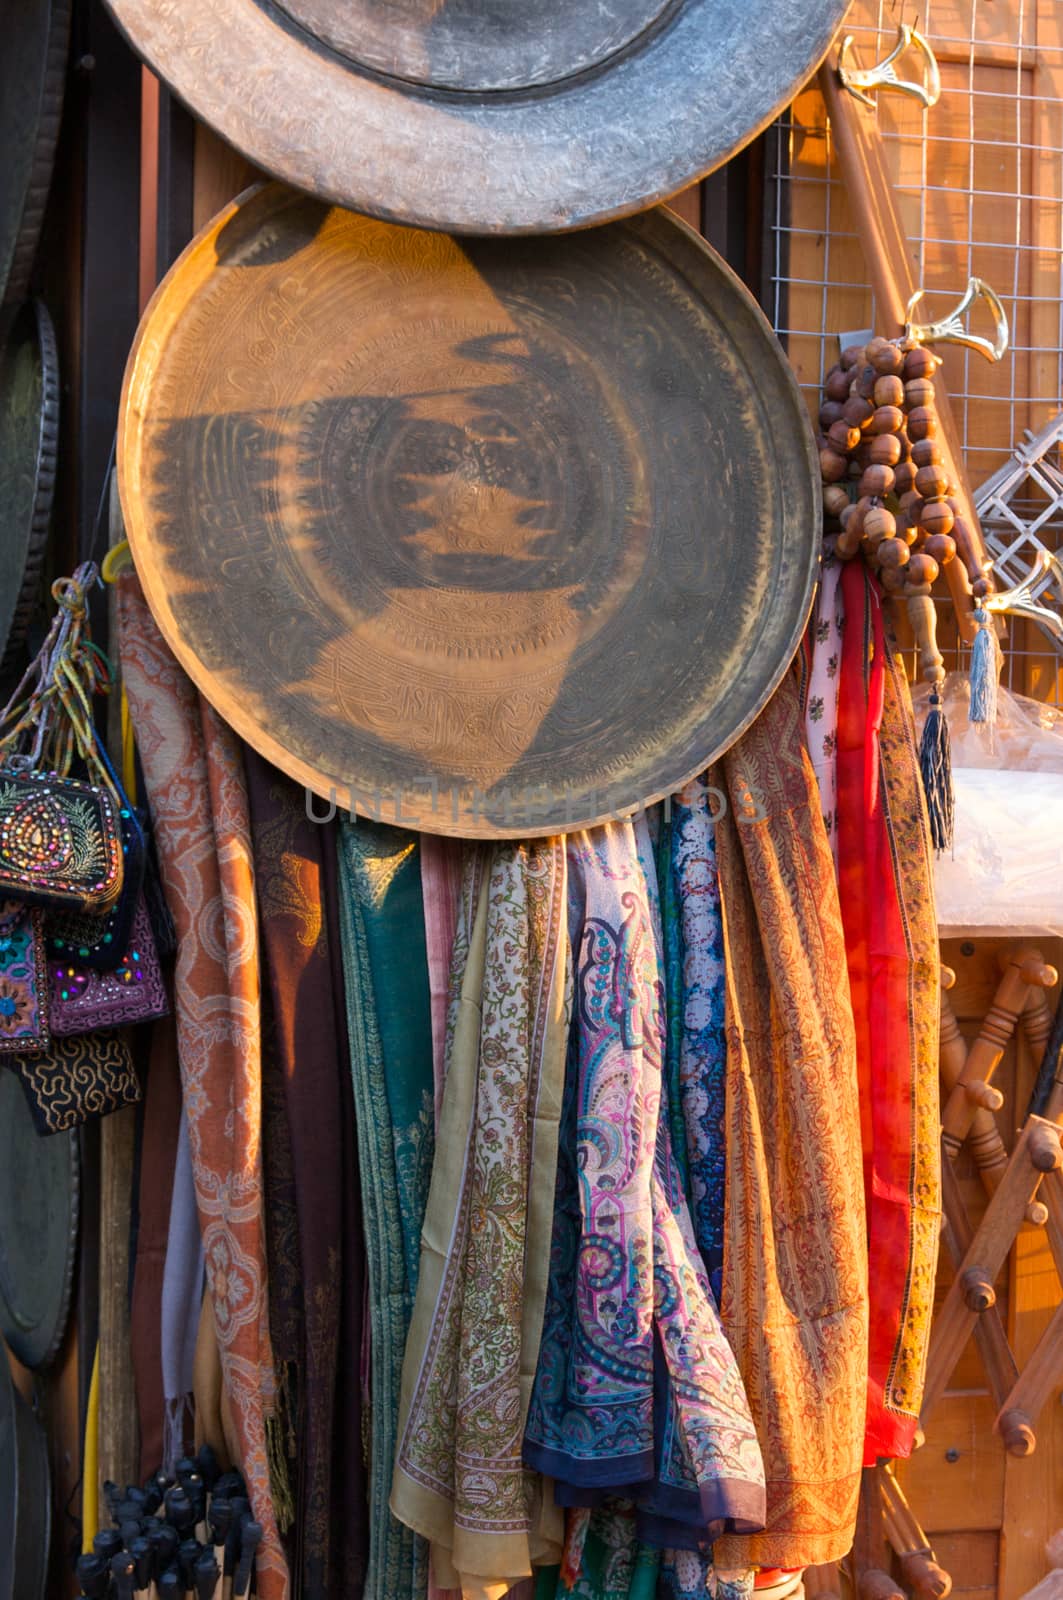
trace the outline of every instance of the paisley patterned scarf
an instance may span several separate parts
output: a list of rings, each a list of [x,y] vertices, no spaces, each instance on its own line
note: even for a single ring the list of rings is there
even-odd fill
[[[709,776],[728,801],[715,826],[726,956],[727,1161],[722,1318],[743,1375],[764,1456],[767,1484],[766,1531],[751,1538],[727,1538],[716,1545],[716,1561],[727,1571],[758,1565],[798,1568],[841,1558],[852,1544],[860,1483],[868,1329],[867,1270],[853,1017],[845,976],[845,948],[833,864],[805,742],[797,683],[788,675],[760,716]]]
[[[815,607],[806,636],[806,654],[809,662],[805,704],[805,728],[809,751],[818,786],[822,816],[835,861],[838,857],[837,762],[838,704],[845,616],[841,586],[841,564],[833,560],[824,567]]]
[[[266,1438],[274,1407],[273,1357],[269,1336],[262,1184],[259,968],[247,799],[240,746],[234,734],[201,699],[163,642],[134,575],[126,574],[117,585],[122,670],[145,777],[166,897],[178,935],[175,993],[179,1054],[206,1268],[226,1391],[255,1515],[265,1530],[257,1561],[257,1586],[262,1600],[286,1600],[290,1584],[274,1516]]]
[[[838,708],[837,794],[839,887],[856,1033],[868,1222],[871,1308],[865,1461],[911,1453],[924,1382],[936,1270],[940,1205],[938,1047],[940,975],[931,853],[908,688],[887,641],[880,597],[862,562],[847,563],[841,579],[845,616]]]
[[[764,1511],[761,1457],[741,1381],[722,1330],[694,1238],[680,1177],[670,1153],[670,1127],[662,1069],[664,1031],[660,936],[653,859],[645,817],[568,837],[570,927],[576,970],[575,1009],[563,1106],[550,1279],[542,1346],[525,1441],[525,1460],[555,1480],[559,1502],[586,1505],[623,1489],[639,1499],[659,1542],[701,1544],[728,1529],[746,1531],[760,1526]]]
[[[541,1488],[521,1464],[521,1439],[537,1354],[549,1259],[550,1225],[566,1035],[565,851],[556,841],[496,846],[485,868],[470,852],[459,917],[438,1150],[427,1212],[417,1298],[403,1373],[402,1417],[392,1500],[394,1514],[432,1540],[432,1568],[441,1583],[477,1600],[496,1600],[550,1552],[539,1534]]]
[[[725,1174],[726,1047],[725,1030],[725,972],[722,923],[713,821],[706,779],[698,777],[673,799],[669,872],[677,913],[681,966],[678,1021],[679,1088],[692,1220],[697,1243],[718,1304],[722,1287]]]
[[[340,827],[341,922],[349,1036],[363,1194],[371,1326],[370,1379],[372,1441],[369,1493],[369,1552],[365,1586],[367,1595],[402,1600],[424,1596],[427,1584],[427,1545],[393,1517],[387,1504],[393,1468],[403,1353],[417,1285],[421,1235],[433,1149],[433,1086],[431,1029],[418,844],[414,835],[360,820]]]
[[[656,1600],[662,1552],[638,1539],[635,1508],[627,1501],[609,1501],[594,1510],[578,1509],[568,1511],[565,1550],[561,1567],[541,1570],[533,1600]]]

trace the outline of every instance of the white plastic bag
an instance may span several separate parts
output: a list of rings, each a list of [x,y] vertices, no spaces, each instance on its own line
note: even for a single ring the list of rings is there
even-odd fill
[[[954,849],[938,857],[935,875],[938,921],[942,936],[1039,936],[1063,934],[1063,716],[1053,708],[1001,688],[996,728],[991,731],[969,723],[967,682],[960,674],[948,678],[943,698],[950,731],[956,808]],[[919,726],[927,710],[928,688],[921,686],[913,694]]]

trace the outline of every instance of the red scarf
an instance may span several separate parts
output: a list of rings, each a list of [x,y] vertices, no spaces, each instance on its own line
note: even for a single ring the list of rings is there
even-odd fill
[[[913,1446],[925,1368],[937,1249],[938,1192],[936,1018],[939,974],[929,843],[906,686],[887,646],[880,595],[861,561],[846,563],[842,578],[845,621],[838,705],[837,754],[838,875],[856,1037],[869,1248],[870,1336],[865,1461],[909,1455]]]

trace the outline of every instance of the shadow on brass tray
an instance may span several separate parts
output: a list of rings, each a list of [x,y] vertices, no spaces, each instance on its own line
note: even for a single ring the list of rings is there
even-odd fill
[[[735,153],[772,119],[816,69],[849,7],[850,0],[569,0],[333,0],[185,0],[178,6],[155,0],[107,0],[132,44],[193,110],[259,167],[319,196],[374,215],[454,232],[542,232],[569,229],[631,213],[676,192]]]
[[[662,211],[579,236],[510,243],[412,232],[322,207],[274,186],[251,194],[179,262],[146,316],[128,369],[118,458],[124,515],[138,570],[162,630],[203,692],[253,745],[312,789],[391,820],[474,837],[577,828],[677,787],[735,738],[769,696],[796,648],[815,580],[819,509],[811,435],[786,361],[748,293],[698,238]]]

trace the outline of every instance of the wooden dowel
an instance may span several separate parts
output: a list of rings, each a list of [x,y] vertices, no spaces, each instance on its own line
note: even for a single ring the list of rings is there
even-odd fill
[[[1055,1310],[1036,1347],[1026,1363],[1002,1409],[1002,1415],[1009,1413],[1027,1419],[1034,1425],[1053,1392],[1063,1384],[1063,1303]]]
[[[1028,985],[1052,986],[1056,980],[1055,970],[1046,964],[1039,951],[1024,946],[1016,951],[1002,975],[992,1004],[983,1020],[979,1034],[969,1048],[963,1068],[947,1099],[942,1115],[942,1129],[946,1154],[953,1159],[970,1131],[978,1108],[987,1109],[982,1086],[988,1086],[1026,1003]]]
[[[1021,1019],[1022,1030],[1034,1061],[1039,1065],[1047,1047],[1054,1020],[1045,987],[1039,985],[1031,987]]]
[[[994,1192],[1007,1166],[1008,1152],[992,1112],[1003,1106],[1003,1096],[990,1085],[980,1085],[991,1098],[984,1104],[976,1103],[966,1141],[979,1173],[983,1186],[990,1195]],[[942,1083],[945,1090],[950,1093],[964,1076],[967,1058],[967,1046],[961,1034],[955,1014],[946,994],[942,991],[940,1029],[940,1064]],[[1027,1208],[1026,1220],[1037,1226],[1043,1226],[1047,1218],[1046,1208],[1039,1200],[1032,1200]],[[1032,993],[1043,994],[1043,989],[1033,989]]]
[[[1006,1403],[1019,1374],[997,1307],[993,1306],[976,1319],[974,1326],[974,1337],[998,1410],[998,1429],[1008,1454],[1021,1457],[1031,1454],[1036,1447],[1035,1431],[1027,1418],[1005,1414]],[[973,1237],[955,1170],[951,1161],[942,1163],[943,1243],[955,1267],[959,1268],[970,1247]]]
[[[921,1421],[925,1430],[927,1419],[943,1393],[979,1316],[969,1308],[964,1296],[965,1275],[976,1268],[984,1280],[993,1284],[1006,1258],[1041,1175],[1034,1165],[1031,1147],[1038,1148],[1045,1129],[1053,1134],[1058,1145],[1059,1131],[1039,1118],[1030,1117],[1019,1135],[1007,1169],[968,1248],[960,1270],[936,1316],[931,1339]]]

